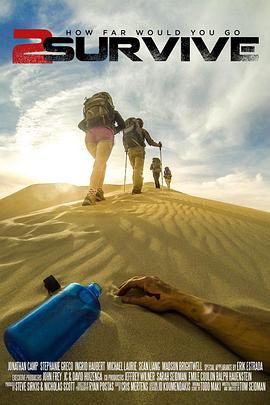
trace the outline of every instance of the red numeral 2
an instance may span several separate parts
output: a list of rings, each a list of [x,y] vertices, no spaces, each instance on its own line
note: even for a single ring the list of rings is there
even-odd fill
[[[46,61],[43,55],[32,55],[32,53],[39,52],[45,52],[44,48],[43,43],[46,38],[52,37],[52,33],[50,31],[41,29],[14,29],[14,38],[18,38],[39,39],[42,41],[38,43],[28,44],[22,44],[16,45],[13,49],[12,60],[14,64],[22,63],[29,64],[52,63],[52,61]]]

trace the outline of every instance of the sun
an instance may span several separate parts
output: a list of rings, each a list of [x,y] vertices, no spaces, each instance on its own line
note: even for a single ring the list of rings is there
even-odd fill
[[[24,173],[25,177],[29,179],[32,183],[65,183],[77,185],[88,185],[90,180],[94,160],[87,150],[83,140],[75,134],[69,134],[65,133],[52,141],[48,141],[37,144],[26,144],[22,146],[21,160],[17,165],[17,171]],[[119,159],[119,151],[114,149],[107,164],[106,179],[106,183],[112,183],[116,184],[122,182],[123,172],[124,168],[123,164],[123,153],[121,149],[121,159]],[[131,177],[130,170],[128,170],[129,177]]]
[[[67,134],[62,136],[55,141],[50,143],[44,143],[34,146],[27,146],[23,149],[22,158],[23,172],[35,182],[69,183],[79,185],[89,183],[89,176],[93,163],[93,159],[86,150],[83,143],[80,138],[72,137]]]

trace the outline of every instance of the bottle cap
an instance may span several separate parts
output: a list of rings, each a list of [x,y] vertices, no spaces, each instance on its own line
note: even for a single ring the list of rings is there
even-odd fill
[[[102,291],[102,289],[100,285],[96,283],[91,283],[91,285],[90,283],[88,287],[92,292],[93,293],[94,293],[97,298],[101,295]]]
[[[60,285],[56,278],[52,275],[50,275],[50,276],[43,280],[45,288],[49,291],[48,292],[52,294],[53,293],[62,287]]]

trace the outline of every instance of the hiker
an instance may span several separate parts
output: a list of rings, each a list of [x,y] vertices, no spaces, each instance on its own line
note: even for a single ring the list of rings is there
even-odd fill
[[[172,175],[170,170],[169,167],[165,167],[164,172],[164,178],[168,189],[170,189],[170,186]]]
[[[82,204],[83,205],[93,205],[100,201],[105,200],[103,189],[103,184],[105,176],[106,167],[106,163],[111,153],[114,143],[114,135],[124,129],[125,125],[124,121],[119,112],[115,110],[111,96],[106,92],[95,93],[92,97],[86,99],[84,103],[84,119],[79,123],[78,127],[85,132],[85,143],[88,150],[95,160],[94,163],[90,180],[90,188]],[[116,121],[117,126],[114,125]]]
[[[150,170],[152,170],[153,175],[155,183],[155,187],[158,188],[160,188],[159,177],[160,179],[160,174],[162,170],[161,166],[161,162],[159,158],[153,158],[152,161],[152,163],[150,167]]]
[[[183,315],[198,326],[214,336],[234,352],[240,356],[247,360],[263,362],[264,369],[270,373],[270,321],[261,320],[251,315],[210,302],[206,300],[183,292],[165,283],[157,277],[143,276],[137,276],[128,280],[120,285],[117,295],[122,297],[123,303],[136,304],[155,312],[163,313],[161,312],[173,311]],[[134,288],[140,289],[144,292],[144,296],[125,295]]]
[[[133,185],[132,194],[140,194],[142,189],[143,183],[143,171],[145,155],[145,141],[151,146],[153,146],[161,148],[162,146],[161,142],[156,142],[152,139],[147,131],[143,127],[144,124],[142,119],[138,118],[130,117],[125,122],[125,128],[123,132],[123,143],[125,150],[129,157],[130,162],[133,169]]]

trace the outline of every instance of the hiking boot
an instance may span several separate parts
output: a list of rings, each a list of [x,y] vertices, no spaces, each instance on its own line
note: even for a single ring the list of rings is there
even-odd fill
[[[97,190],[96,196],[96,200],[97,202],[102,201],[106,200],[105,199],[103,190],[100,188]]]
[[[93,192],[89,191],[84,200],[82,204],[82,206],[84,206],[95,205],[96,203],[96,196]]]
[[[134,188],[133,187],[132,194],[141,194],[141,190]]]

